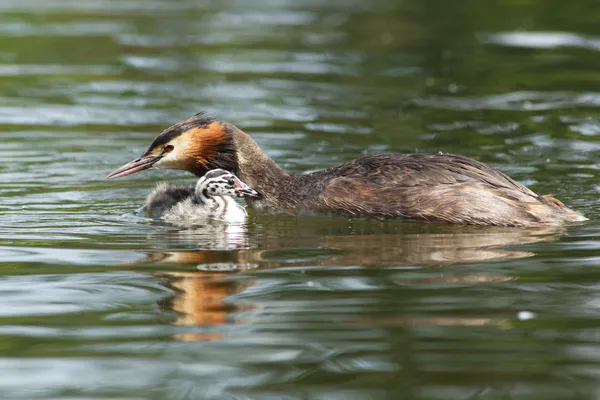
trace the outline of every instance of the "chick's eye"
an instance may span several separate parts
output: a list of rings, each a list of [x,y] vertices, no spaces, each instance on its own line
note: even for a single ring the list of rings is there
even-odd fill
[[[163,150],[163,151],[169,153],[167,152],[171,152],[174,148],[174,146],[172,145],[166,145]]]
[[[227,184],[231,186],[234,186],[235,182],[234,180],[230,178],[230,179],[227,180]]]

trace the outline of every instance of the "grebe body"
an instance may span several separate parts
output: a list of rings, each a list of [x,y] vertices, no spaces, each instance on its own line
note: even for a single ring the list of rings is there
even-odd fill
[[[290,175],[265,154],[250,136],[233,125],[198,115],[167,128],[156,137],[141,157],[126,164],[109,174],[107,179],[125,176],[150,168],[161,168],[185,170],[199,176],[216,167],[231,171],[260,194],[261,198],[247,198],[248,205],[265,213],[297,215],[332,214],[347,216],[363,216],[381,219],[394,218],[467,224],[524,227],[554,225],[585,220],[582,215],[568,208],[558,200],[548,195],[538,195],[501,172],[482,163],[462,156],[441,154],[384,154],[361,158],[342,165],[305,175]]]

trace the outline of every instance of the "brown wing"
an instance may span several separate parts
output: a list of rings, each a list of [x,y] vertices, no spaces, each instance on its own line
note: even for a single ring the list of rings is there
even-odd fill
[[[478,183],[491,188],[503,188],[517,191],[532,196],[536,196],[533,192],[501,172],[482,163],[462,156],[434,154],[385,154],[360,159],[322,172],[327,175],[352,178],[386,188],[400,188],[445,185],[465,182]]]
[[[541,223],[535,215],[529,212],[527,205],[539,204],[539,196],[502,173],[481,163],[464,157],[444,155],[382,155],[362,159],[328,170],[328,176],[335,176],[322,187],[320,198],[324,210],[333,210],[345,214],[368,215],[385,217],[401,217],[425,220],[442,220],[450,222],[520,226]]]

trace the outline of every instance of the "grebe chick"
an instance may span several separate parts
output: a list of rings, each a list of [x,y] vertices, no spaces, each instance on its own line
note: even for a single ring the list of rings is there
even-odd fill
[[[219,220],[231,223],[243,223],[247,215],[245,208],[238,204],[232,197],[259,197],[259,194],[231,173],[220,169],[215,169],[209,171],[199,179],[195,187],[177,187],[167,183],[161,183],[147,196],[146,209],[152,218],[160,219],[173,224],[186,226],[205,222],[209,220]]]
[[[267,156],[250,136],[231,124],[204,117],[199,114],[168,128],[156,137],[141,157],[126,164],[109,174],[107,179],[125,176],[150,168],[160,168],[184,170],[201,177],[208,169],[219,168],[231,171],[261,194],[261,198],[249,198],[245,201],[251,207],[267,213],[297,215],[334,214],[345,216],[365,216],[379,219],[394,218],[467,224],[524,227],[547,226],[585,220],[582,215],[568,208],[552,196],[537,194],[501,172],[482,163],[465,157],[445,154],[384,154],[360,158],[338,166],[304,175],[290,175]]]

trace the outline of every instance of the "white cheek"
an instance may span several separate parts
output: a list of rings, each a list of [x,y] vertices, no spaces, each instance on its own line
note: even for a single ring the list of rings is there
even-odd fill
[[[164,161],[165,159],[164,158],[153,164],[152,168],[156,169],[160,169],[165,168],[166,164],[165,166]]]
[[[153,167],[157,169],[167,169],[172,168],[173,164],[175,164],[178,159],[177,160],[176,154],[173,153],[169,153],[164,157],[154,164]]]

